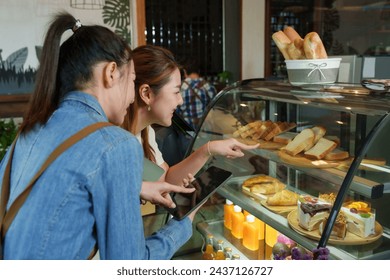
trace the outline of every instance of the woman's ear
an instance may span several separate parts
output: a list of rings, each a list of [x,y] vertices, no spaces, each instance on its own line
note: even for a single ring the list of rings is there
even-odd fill
[[[152,96],[152,91],[149,85],[147,84],[142,84],[139,88],[139,94],[141,98],[147,106],[148,105],[150,104],[151,94]]]
[[[114,86],[114,81],[115,81],[118,76],[119,78],[120,74],[117,65],[115,62],[109,62],[104,68],[103,73],[104,85],[109,88]]]

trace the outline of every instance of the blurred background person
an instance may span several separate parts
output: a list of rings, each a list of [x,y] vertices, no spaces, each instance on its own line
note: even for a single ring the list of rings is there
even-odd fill
[[[183,64],[183,69],[182,73],[184,78],[180,90],[183,100],[183,104],[178,107],[177,111],[186,121],[190,125],[196,130],[198,129],[199,123],[207,106],[214,97],[216,96],[217,92],[216,88],[204,78],[200,76],[200,73],[198,63],[193,59],[187,59]]]

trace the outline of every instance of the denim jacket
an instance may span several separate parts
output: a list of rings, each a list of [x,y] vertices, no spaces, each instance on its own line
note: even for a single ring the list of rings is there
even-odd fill
[[[150,237],[145,239],[140,207],[140,190],[142,178],[143,154],[140,144],[133,135],[115,125],[98,130],[68,149],[50,165],[37,181],[24,204],[17,214],[4,239],[4,259],[86,259],[97,242],[101,259],[169,259],[188,240],[192,233],[192,223],[188,218],[181,221],[171,220],[161,229]],[[9,207],[16,197],[20,194],[48,156],[61,142],[84,127],[95,122],[108,121],[106,116],[97,100],[93,96],[80,92],[71,92],[64,99],[45,125],[37,125],[29,132],[20,136],[16,144],[12,165]],[[0,164],[0,184],[3,179],[5,167],[9,156],[8,152]]]

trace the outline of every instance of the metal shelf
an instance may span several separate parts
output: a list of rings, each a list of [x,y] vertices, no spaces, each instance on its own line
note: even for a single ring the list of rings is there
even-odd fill
[[[286,218],[269,210],[261,205],[258,201],[248,196],[242,192],[241,187],[242,181],[251,176],[245,176],[243,177],[236,177],[230,180],[223,186],[219,188],[217,192],[221,195],[230,200],[235,204],[239,205],[244,209],[274,228],[278,231],[292,239],[307,249],[311,250],[318,246],[318,241],[312,240],[302,235],[291,229]],[[390,258],[390,240],[384,236],[371,244],[363,245],[333,246],[329,244],[327,246],[330,251],[330,258],[333,259],[352,260],[359,259],[377,259]],[[382,251],[377,251],[380,246]]]

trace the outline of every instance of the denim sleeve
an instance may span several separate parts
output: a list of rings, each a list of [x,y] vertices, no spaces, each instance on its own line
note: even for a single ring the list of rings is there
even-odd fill
[[[155,233],[151,236],[147,238],[147,243],[148,251],[150,252],[149,259],[170,259],[179,248],[185,244],[189,239],[192,235],[192,221],[188,218],[182,219],[184,220],[179,221],[172,219],[161,229]]]
[[[104,175],[97,179],[93,189],[94,211],[96,219],[96,227],[98,239],[99,253],[101,259],[167,259],[171,258],[175,251],[186,242],[191,234],[192,228],[189,218],[180,222],[172,221],[150,238],[145,240],[140,205],[140,191],[142,179],[143,153],[140,145],[138,141],[135,137],[131,137],[124,141],[119,141],[106,152],[102,159],[101,167],[105,172],[97,172]]]

